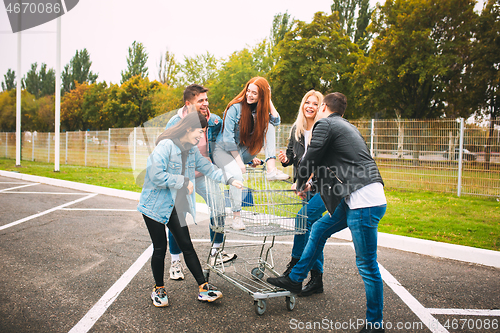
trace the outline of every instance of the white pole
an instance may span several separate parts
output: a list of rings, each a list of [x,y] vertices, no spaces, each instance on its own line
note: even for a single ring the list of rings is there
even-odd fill
[[[374,119],[372,119],[371,124],[371,139],[370,152],[373,159],[374,156],[374,149],[373,151],[374,145]]]
[[[61,93],[60,89],[61,83],[61,18],[60,15],[57,19],[57,31],[56,54],[56,67],[55,100],[55,160],[54,171],[59,173],[60,169],[60,107]]]
[[[111,130],[112,129],[108,128],[108,170],[110,167],[110,155],[111,139]]]
[[[34,130],[32,133],[32,161],[34,161],[34,157],[35,145],[35,141]]]
[[[48,132],[48,159],[47,163],[50,163],[50,159],[51,145],[51,134],[52,133]]]
[[[21,165],[21,107],[21,32],[18,32],[17,64],[17,79],[16,102],[16,167]]]
[[[85,166],[87,166],[87,136],[88,132],[87,131],[84,132],[85,134],[84,138],[85,136]]]
[[[68,131],[66,131],[65,137],[66,135],[65,146],[65,164],[69,163],[68,162]]]
[[[464,118],[460,118],[460,129],[459,150],[458,171],[457,197],[458,196],[460,197],[461,193],[462,177],[463,151],[464,131]]]

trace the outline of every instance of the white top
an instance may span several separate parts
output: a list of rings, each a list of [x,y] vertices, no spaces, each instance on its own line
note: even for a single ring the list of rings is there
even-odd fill
[[[307,153],[309,139],[311,135],[312,130],[304,130],[304,135],[305,149],[303,157],[304,155],[305,157],[306,151]]]
[[[345,199],[346,204],[348,205],[350,209],[355,209],[371,207],[383,205],[387,203],[382,183],[376,182],[365,186],[347,196]]]

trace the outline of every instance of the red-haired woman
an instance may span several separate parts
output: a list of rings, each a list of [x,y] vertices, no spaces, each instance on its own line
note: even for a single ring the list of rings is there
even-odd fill
[[[224,113],[223,128],[217,137],[214,155],[214,162],[237,180],[243,181],[243,175],[246,171],[246,164],[254,161],[254,165],[258,163],[255,158],[265,144],[268,174],[268,179],[272,180],[279,179],[287,179],[289,175],[280,174],[275,165],[275,149],[274,126],[280,125],[280,117],[271,100],[271,91],[268,81],[262,77],[254,77],[246,83],[245,87],[228,105]],[[244,229],[245,226],[240,217],[242,196],[240,189],[230,186],[230,197],[234,218],[232,228],[238,230]]]

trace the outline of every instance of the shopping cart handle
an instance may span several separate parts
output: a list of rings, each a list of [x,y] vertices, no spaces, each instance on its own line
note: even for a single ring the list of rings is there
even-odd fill
[[[263,165],[265,163],[261,158],[260,161],[260,165]],[[252,164],[253,166],[253,161],[251,161],[246,164],[251,166]]]

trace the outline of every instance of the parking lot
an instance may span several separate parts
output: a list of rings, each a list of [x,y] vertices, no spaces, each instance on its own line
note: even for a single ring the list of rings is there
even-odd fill
[[[149,296],[154,283],[150,269],[151,241],[141,216],[136,210],[136,200],[0,176],[0,266],[0,332],[284,332],[307,331],[359,332],[365,315],[365,300],[363,284],[356,267],[353,246],[347,241],[331,237],[325,249],[324,293],[305,298],[298,298],[294,311],[288,311],[283,298],[268,299],[266,312],[260,317],[255,313],[252,298],[216,275],[209,280],[223,292],[223,299],[214,303],[197,302],[197,287],[194,279],[185,268],[186,279],[182,281],[165,280],[171,306],[155,309]],[[379,247],[379,261],[384,282],[384,319],[387,331],[414,332],[500,332],[500,269]],[[198,224],[190,226],[190,232],[200,259],[208,255],[208,216],[200,212],[197,216]],[[290,256],[292,236],[277,237],[273,252],[276,269],[283,272]],[[239,245],[238,241],[259,242],[260,238],[228,234],[227,245]],[[253,247],[240,247],[232,249],[239,257],[252,256]]]

